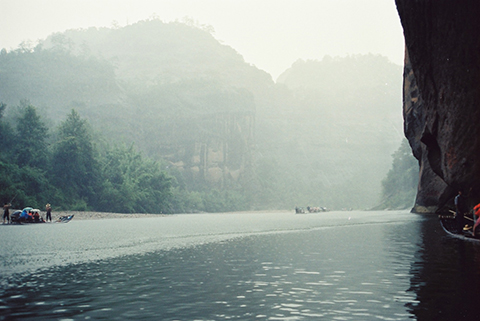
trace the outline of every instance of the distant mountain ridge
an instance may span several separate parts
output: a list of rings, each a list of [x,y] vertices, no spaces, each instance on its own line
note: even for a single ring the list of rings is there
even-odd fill
[[[262,81],[272,84],[271,76],[265,72],[245,62],[242,56],[231,47],[221,44],[207,31],[197,27],[177,22],[164,23],[160,19],[143,21],[117,29],[103,28],[91,28],[83,30],[69,30],[62,34],[55,34],[47,38],[43,45],[45,48],[66,47],[77,55],[91,55],[104,58],[114,64],[117,78],[124,82],[139,82],[146,86],[173,83],[187,79],[195,79],[214,80],[232,86],[250,88],[252,80],[256,83]]]

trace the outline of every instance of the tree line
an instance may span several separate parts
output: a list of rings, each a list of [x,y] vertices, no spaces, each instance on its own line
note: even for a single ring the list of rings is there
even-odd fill
[[[88,122],[73,108],[57,128],[49,128],[46,121],[39,114],[36,107],[24,101],[18,108],[16,119],[8,121],[3,116],[8,105],[0,103],[0,137],[2,144],[2,152],[0,156],[0,194],[4,202],[11,202],[14,208],[22,208],[27,206],[40,207],[50,202],[57,210],[86,210],[125,213],[170,213],[208,211],[212,212],[242,209],[243,200],[234,193],[213,190],[192,192],[185,189],[175,176],[164,170],[165,164],[149,159],[136,150],[133,145],[111,145],[99,136],[94,134]]]

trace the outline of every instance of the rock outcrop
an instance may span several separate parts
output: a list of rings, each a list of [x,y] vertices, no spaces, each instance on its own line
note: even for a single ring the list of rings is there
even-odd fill
[[[475,0],[458,1],[454,0],[395,0],[404,32],[406,49],[404,75],[404,127],[406,136],[420,165],[420,179],[414,212],[443,212],[453,205],[453,199],[460,188],[468,195],[471,205],[480,202],[480,7],[480,3]]]

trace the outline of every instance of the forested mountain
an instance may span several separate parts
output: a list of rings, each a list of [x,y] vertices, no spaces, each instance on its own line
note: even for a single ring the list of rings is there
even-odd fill
[[[349,207],[362,208],[376,205],[381,189],[380,182],[391,166],[390,156],[401,142],[401,69],[383,57],[370,55],[341,58],[325,58],[321,61],[298,61],[274,83],[270,75],[247,63],[234,49],[218,42],[208,29],[180,22],[164,23],[159,20],[147,20],[121,28],[92,28],[53,34],[33,48],[23,47],[10,52],[3,50],[0,55],[0,101],[8,105],[4,112],[5,122],[13,124],[20,113],[18,106],[21,100],[27,100],[45,117],[47,126],[53,128],[74,109],[92,126],[96,133],[111,144],[134,143],[135,148],[154,160],[160,161],[165,171],[176,177],[177,187],[207,197],[225,197],[224,205],[213,206],[210,210],[270,208],[291,208],[295,206],[325,206],[335,208]]]
[[[401,67],[391,63],[384,57],[373,55],[361,55],[341,58],[326,57],[320,61],[297,61],[277,79],[277,87],[284,86],[284,91],[281,99],[277,100],[278,108],[257,115],[258,123],[264,123],[257,136],[258,145],[263,146],[262,153],[274,155],[277,162],[278,177],[289,176],[290,183],[286,185],[284,195],[303,204],[324,204],[336,208],[367,208],[377,203],[380,196],[380,182],[389,170],[391,162],[390,156],[398,147],[402,138],[401,93],[402,71]],[[276,143],[270,145],[267,140],[261,141],[267,137],[274,137]]]

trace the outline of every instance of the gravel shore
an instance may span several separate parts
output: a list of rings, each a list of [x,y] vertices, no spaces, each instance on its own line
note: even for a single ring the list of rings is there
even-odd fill
[[[52,222],[62,216],[74,215],[74,220],[89,220],[108,219],[112,219],[123,218],[127,219],[132,218],[138,218],[157,217],[166,216],[163,214],[124,214],[118,213],[96,212],[72,211],[52,211]],[[41,216],[44,218],[46,217],[45,212],[41,212]]]

